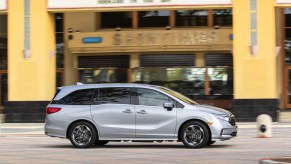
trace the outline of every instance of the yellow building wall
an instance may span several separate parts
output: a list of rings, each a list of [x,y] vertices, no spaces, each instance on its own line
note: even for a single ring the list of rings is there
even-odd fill
[[[194,52],[195,56],[196,54],[196,58],[195,62],[196,60],[195,66],[197,67],[201,67],[205,66],[205,62],[204,58],[205,54],[204,52]]]
[[[78,12],[72,13],[74,12],[67,12],[69,13],[64,13],[64,31],[65,35],[64,37],[65,49],[64,60],[65,64],[64,75],[65,79],[64,81],[65,85],[72,85],[76,83],[77,77],[76,69],[77,67],[77,54],[73,54],[68,48],[68,37],[69,33],[68,33],[67,29],[72,28],[74,31],[79,30],[81,33],[86,32],[92,32],[96,31],[96,24],[97,26],[96,16],[95,12]],[[75,40],[75,35],[74,38]]]
[[[30,40],[31,50],[31,58],[24,58],[23,52],[24,48],[24,1],[14,0],[9,0],[8,23],[8,75],[8,101],[46,101],[51,100],[55,91],[56,81],[55,73],[56,75],[55,56],[53,53],[55,50],[54,15],[47,12],[46,0],[30,1],[30,32],[31,36]]]
[[[257,0],[257,27],[258,49],[257,53],[254,55],[251,54],[250,49],[250,0],[233,0],[233,13],[234,17],[233,22],[234,42],[233,46],[234,58],[234,99],[251,99],[278,98],[277,85],[277,79],[276,72],[277,68],[276,63],[275,47],[276,43],[275,30],[275,9],[273,0]]]

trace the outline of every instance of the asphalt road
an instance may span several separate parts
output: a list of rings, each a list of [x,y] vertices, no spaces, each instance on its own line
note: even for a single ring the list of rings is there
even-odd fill
[[[158,142],[150,143],[114,142],[102,147],[95,147],[88,149],[80,149],[74,148],[68,140],[48,137],[42,134],[43,132],[41,124],[34,125],[24,124],[0,124],[0,164],[11,163],[88,163],[152,163],[183,163],[232,164],[241,163],[245,164],[258,163],[259,159],[264,158],[282,156],[291,156],[291,125],[287,124],[276,124],[273,130],[273,138],[256,138],[256,129],[254,124],[239,124],[239,130],[237,138],[227,141],[219,141],[213,145],[200,149],[189,149],[184,147],[182,143],[172,142],[156,143]]]

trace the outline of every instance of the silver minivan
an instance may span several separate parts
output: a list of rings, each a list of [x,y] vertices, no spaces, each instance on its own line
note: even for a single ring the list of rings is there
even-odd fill
[[[233,114],[226,110],[210,106],[200,105],[179,93],[164,87],[141,84],[92,84],[68,86],[58,88],[57,93],[46,109],[45,135],[55,137],[68,138],[75,147],[82,148],[86,148],[95,145],[104,145],[111,141],[174,141],[182,142],[186,147],[193,148],[199,148],[204,146],[213,144],[216,140],[227,140],[237,135],[237,126]]]

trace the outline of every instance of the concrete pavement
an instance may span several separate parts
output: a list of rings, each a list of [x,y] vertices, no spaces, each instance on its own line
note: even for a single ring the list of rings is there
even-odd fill
[[[256,138],[256,123],[238,123],[239,130],[237,137],[228,141],[218,141],[213,145],[200,149],[188,149],[184,147],[182,143],[177,142],[149,143],[111,142],[107,145],[103,147],[94,147],[90,149],[80,149],[74,148],[68,140],[48,137],[43,134],[43,124],[0,124],[0,163],[59,163],[152,163],[192,163],[205,164],[213,163],[234,164],[257,163],[260,159],[265,158],[287,156],[291,156],[291,124],[285,123],[273,123],[273,138]]]

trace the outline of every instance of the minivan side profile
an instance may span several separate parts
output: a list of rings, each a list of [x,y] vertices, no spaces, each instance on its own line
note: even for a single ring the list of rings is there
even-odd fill
[[[200,105],[179,93],[164,87],[142,84],[87,84],[85,85],[77,85],[58,88],[57,92],[53,99],[47,107],[46,114],[45,134],[54,137],[68,138],[75,147],[82,148],[86,148],[95,145],[104,145],[111,141],[181,141],[186,147],[193,148],[200,148],[206,145],[212,144],[217,140],[228,140],[237,135],[237,128],[233,114],[226,110],[210,106]]]

